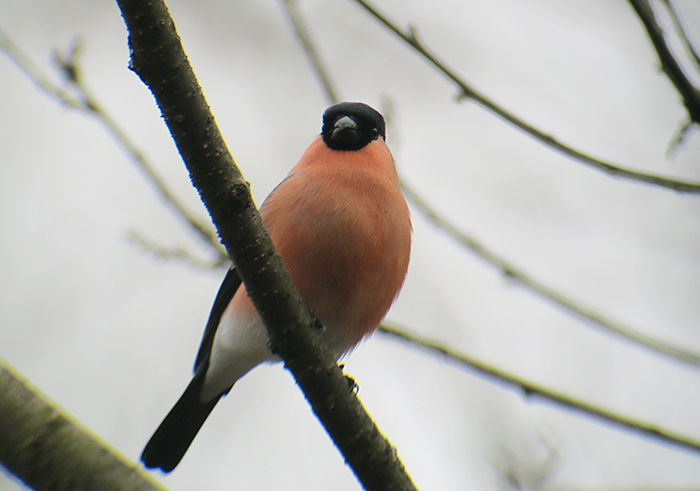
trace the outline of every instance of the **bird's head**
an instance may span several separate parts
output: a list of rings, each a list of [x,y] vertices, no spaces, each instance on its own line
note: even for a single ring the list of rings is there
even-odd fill
[[[328,108],[325,112],[323,118],[322,138],[326,145],[333,150],[350,151],[359,150],[378,138],[385,139],[385,122],[381,114],[366,104],[354,102],[342,102]]]

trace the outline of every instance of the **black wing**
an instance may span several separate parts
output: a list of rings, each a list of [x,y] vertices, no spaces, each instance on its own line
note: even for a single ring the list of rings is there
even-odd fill
[[[200,365],[204,364],[208,366],[209,359],[215,335],[222,316],[225,310],[238,289],[242,282],[236,270],[232,267],[228,272],[223,281],[218,292],[211,310],[210,314],[203,336],[195,363],[195,373],[199,370]]]

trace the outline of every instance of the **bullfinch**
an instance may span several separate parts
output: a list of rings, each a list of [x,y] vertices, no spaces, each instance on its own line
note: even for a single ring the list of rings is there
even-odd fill
[[[344,102],[330,107],[324,112],[322,132],[310,145],[288,175],[265,199],[260,212],[271,238],[305,303],[323,324],[323,341],[338,359],[377,328],[401,289],[409,263],[412,228],[409,211],[401,191],[394,160],[385,142],[385,123],[381,114],[365,104]],[[146,467],[170,472],[178,465],[200,428],[221,397],[227,394],[238,379],[263,362],[280,361],[269,349],[267,331],[249,298],[236,270],[232,268],[227,273],[214,302],[195,363],[193,378],[181,397],[152,436],[141,456]]]

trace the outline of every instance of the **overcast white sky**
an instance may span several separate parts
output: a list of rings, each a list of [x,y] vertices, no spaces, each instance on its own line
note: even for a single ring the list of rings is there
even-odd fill
[[[126,237],[132,230],[163,246],[184,247],[204,258],[206,250],[165,207],[110,136],[92,118],[62,107],[44,95],[4,56],[0,59],[0,356],[76,418],[131,459],[137,459],[147,439],[186,386],[206,318],[223,272],[201,271],[140,252]],[[455,103],[453,87],[349,1],[308,0],[299,2],[344,100],[365,101],[381,110],[388,98],[396,109],[388,138],[403,177],[445,216],[526,271],[598,311],[650,335],[700,353],[700,198],[609,177],[545,148],[472,103]],[[667,145],[686,116],[676,92],[665,77],[638,20],[626,1],[494,0],[490,2],[383,0],[378,6],[400,24],[415,23],[424,42],[481,90],[543,130],[591,154],[639,170],[700,182],[700,132],[695,130],[673,160],[665,157]],[[358,380],[362,401],[397,449],[420,490],[505,490],[499,469],[508,468],[529,486],[548,464],[547,490],[700,489],[700,455],[662,445],[510,391],[379,334],[346,358],[346,371]],[[417,332],[549,387],[700,441],[700,372],[606,335],[535,297],[456,245],[414,211],[414,253],[404,292],[388,316]],[[187,52],[230,149],[261,202],[319,132],[325,102],[275,1],[180,0],[168,2]],[[216,409],[179,467],[162,481],[170,490],[356,490],[360,488],[286,371],[273,365],[249,373]],[[128,68],[126,31],[115,2],[4,0],[0,4],[0,26],[47,71],[51,50],[84,36],[83,75],[99,99],[147,155],[186,204],[206,216],[148,90]],[[700,2],[676,2],[700,47]],[[0,491],[22,489],[14,480],[0,474]]]

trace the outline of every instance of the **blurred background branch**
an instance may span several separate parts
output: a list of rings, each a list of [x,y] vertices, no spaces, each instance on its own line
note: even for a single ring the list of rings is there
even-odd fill
[[[341,100],[329,74],[325,69],[321,57],[312,40],[308,29],[303,18],[298,9],[298,0],[279,0],[282,6],[282,10],[286,15],[289,22],[299,43],[303,46],[303,52],[305,53],[327,101],[330,106],[341,101]]]
[[[700,91],[693,84],[685,73],[683,68],[674,55],[665,35],[663,28],[658,22],[649,0],[628,0],[644,26],[660,61],[662,69],[677,90],[681,97],[688,113],[689,119],[696,124],[700,124]],[[678,28],[677,31],[685,46],[694,57],[695,61],[698,61],[697,55],[686,35],[675,13],[672,16]],[[668,1],[666,4],[670,12],[675,12]]]
[[[28,486],[37,491],[75,490],[128,491],[166,491],[138,469],[114,449],[67,416],[63,410],[18,376],[0,359],[0,459],[0,463]]]
[[[670,444],[696,452],[700,454],[700,442],[693,439],[688,436],[671,432],[662,428],[655,424],[642,422],[625,415],[606,410],[588,402],[551,390],[461,353],[457,352],[446,346],[419,336],[410,333],[403,327],[388,323],[384,323],[380,328],[381,332],[406,342],[415,347],[423,348],[436,355],[441,356],[460,366],[485,377],[491,382],[520,390],[527,399],[533,396],[538,397],[552,403],[560,409],[565,408],[590,417],[599,422],[609,423],[613,426],[631,431],[656,442]]]
[[[661,0],[661,2],[668,10],[677,33],[682,42],[684,47],[692,59],[695,63],[695,69],[700,71],[700,56],[690,40],[686,29],[681,21],[676,8],[675,8],[670,0]]]
[[[558,291],[542,283],[483,245],[480,241],[458,229],[434,210],[426,201],[421,198],[413,188],[403,181],[402,186],[407,197],[411,202],[430,222],[467,249],[499,270],[510,279],[523,286],[533,293],[549,301],[554,305],[571,313],[584,320],[587,324],[653,351],[670,357],[678,361],[692,365],[696,368],[700,367],[700,355],[640,333],[638,329],[627,326],[608,318],[600,313],[585,307]]]
[[[228,264],[229,258],[214,229],[200,220],[182,204],[155,169],[144,154],[131,140],[126,133],[96,99],[82,79],[79,59],[82,49],[82,40],[78,37],[74,38],[72,44],[64,51],[54,50],[54,59],[68,87],[66,89],[55,83],[47,76],[41,70],[1,28],[0,31],[0,49],[43,91],[52,98],[69,107],[83,111],[96,118],[123,149],[131,160],[144,175],[166,205],[170,207],[176,216],[183,220],[194,233],[212,250],[216,257],[211,267],[220,267]]]

